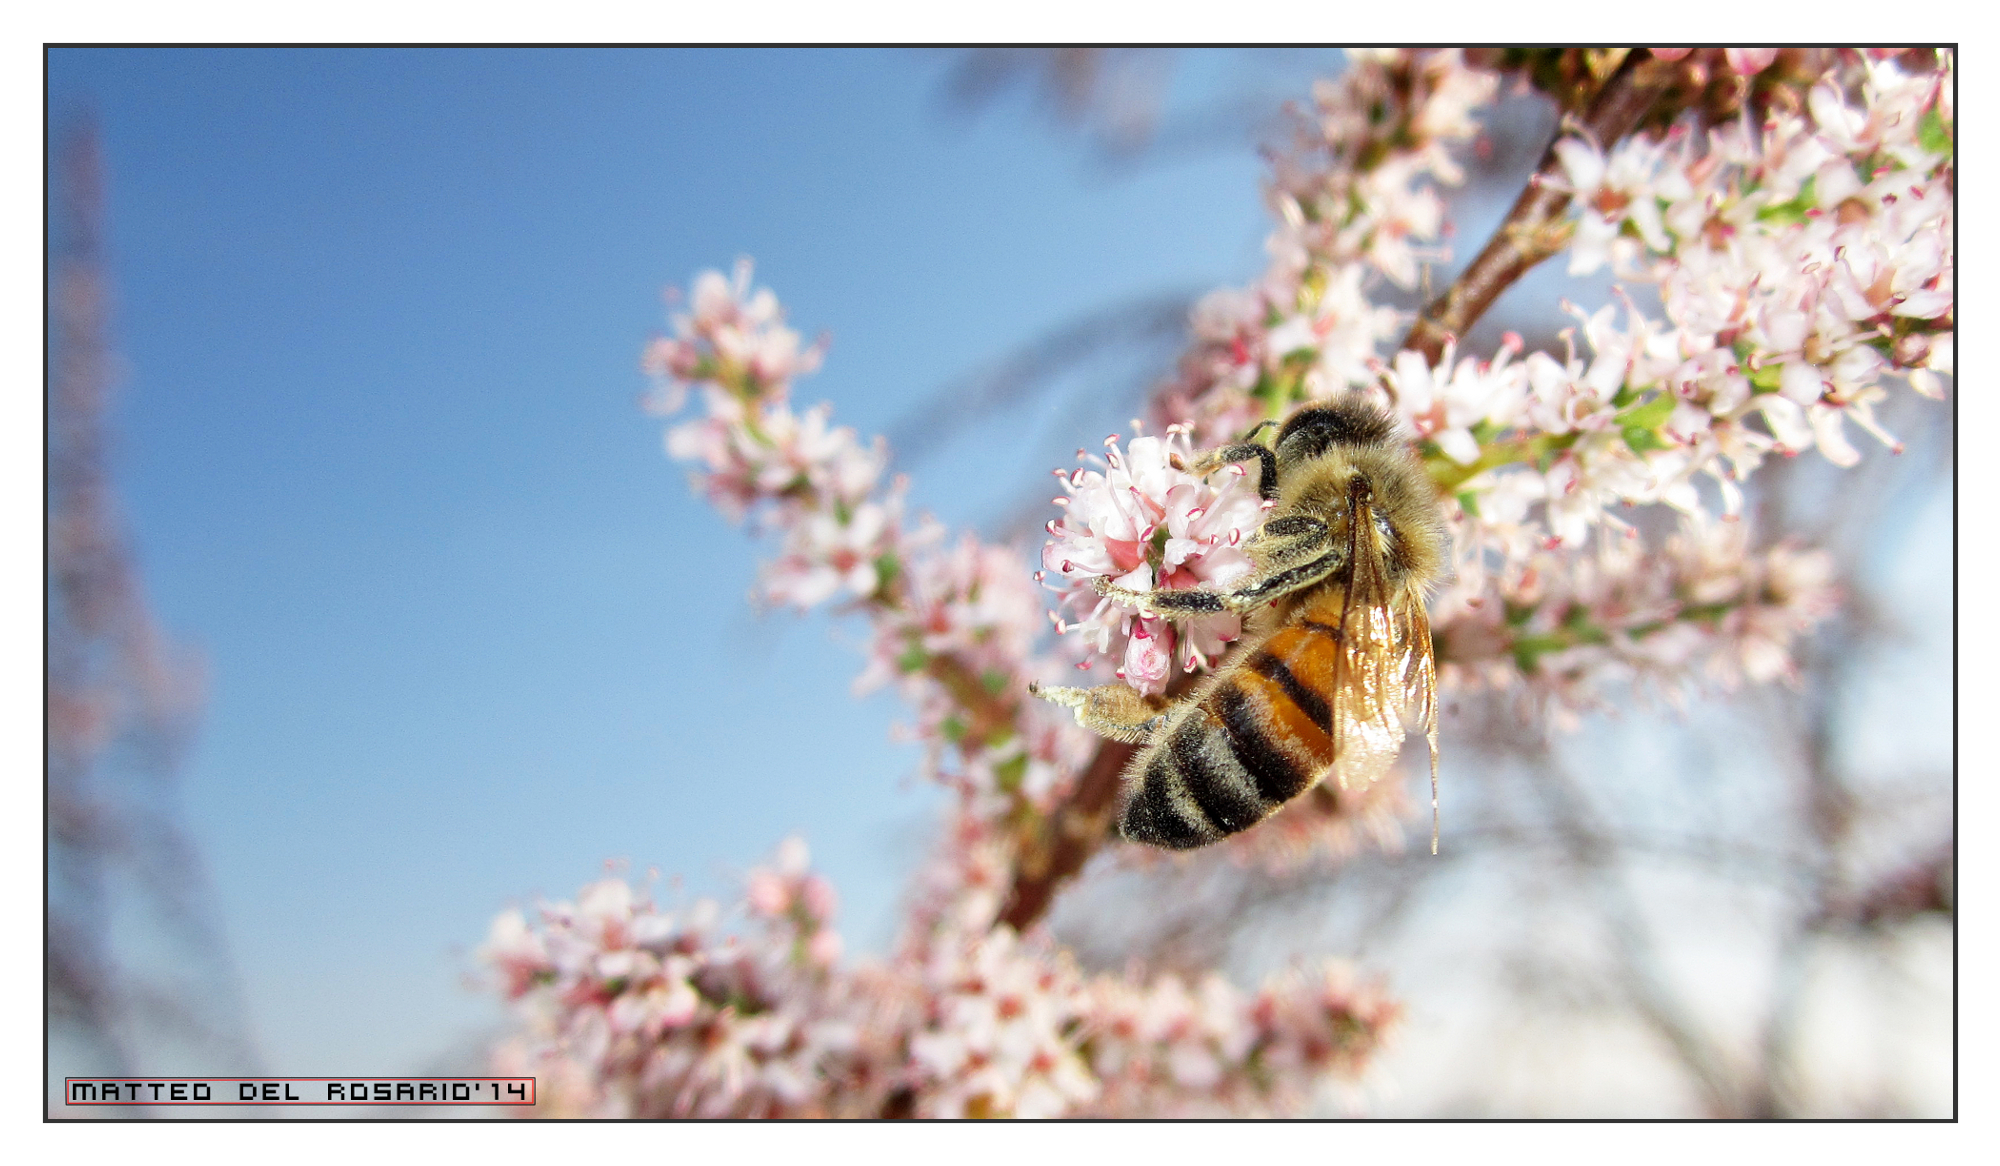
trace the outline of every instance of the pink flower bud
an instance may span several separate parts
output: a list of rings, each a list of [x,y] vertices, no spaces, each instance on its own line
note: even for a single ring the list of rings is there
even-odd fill
[[[1775,48],[1728,48],[1723,51],[1730,68],[1739,74],[1747,76],[1761,72],[1775,62],[1779,50]]]
[[[761,915],[772,917],[782,915],[790,906],[790,893],[784,880],[774,872],[760,868],[750,872],[747,880],[746,899],[751,909]]]
[[[1128,684],[1143,693],[1164,692],[1166,679],[1172,671],[1174,631],[1162,620],[1144,619],[1135,627],[1124,658],[1123,677]]]
[[[801,890],[801,899],[807,912],[813,919],[823,922],[831,919],[836,911],[838,900],[837,893],[830,882],[815,873],[806,877]]]
[[[821,968],[829,968],[838,962],[843,951],[843,941],[838,933],[830,929],[822,929],[815,933],[807,945],[807,957],[814,965]]]

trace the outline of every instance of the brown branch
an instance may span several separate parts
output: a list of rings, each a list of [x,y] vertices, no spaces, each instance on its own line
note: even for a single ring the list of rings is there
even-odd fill
[[[1023,932],[1045,913],[1060,885],[1076,874],[1103,843],[1112,840],[1111,819],[1116,808],[1123,772],[1138,750],[1136,746],[1105,740],[1086,767],[1069,797],[1052,811],[1035,835],[1024,843],[1015,864],[1013,880],[997,920]],[[1180,672],[1169,682],[1165,695],[1170,701],[1184,698],[1203,677]],[[1224,666],[1229,658],[1226,654],[1216,667]]]
[[[1484,249],[1448,290],[1426,307],[1402,342],[1402,348],[1420,352],[1435,365],[1448,341],[1464,335],[1502,292],[1533,267],[1561,250],[1570,235],[1564,215],[1571,199],[1552,140],[1536,172]],[[1664,93],[1686,72],[1685,64],[1660,61],[1641,49],[1632,51],[1598,91],[1581,118],[1564,121],[1607,148],[1635,128]]]
[[[1137,747],[1109,741],[1103,743],[1082,775],[1073,794],[1051,814],[1039,834],[1023,848],[1016,864],[1013,881],[998,920],[1020,931],[1028,928],[1045,913],[1059,886],[1075,874],[1107,839],[1123,771]]]

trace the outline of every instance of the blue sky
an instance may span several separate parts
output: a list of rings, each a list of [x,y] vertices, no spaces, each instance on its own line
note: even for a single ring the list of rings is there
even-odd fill
[[[1140,295],[1243,281],[1261,268],[1260,164],[1247,145],[1112,176],[1016,100],[968,121],[943,112],[945,54],[883,51],[62,50],[49,54],[51,110],[94,112],[105,144],[118,347],[131,368],[116,412],[116,476],[147,589],[166,628],[204,655],[211,689],[199,740],[183,774],[187,822],[209,865],[257,1035],[275,1073],[395,1073],[425,1066],[500,1016],[460,983],[490,916],[509,903],[569,895],[614,859],[684,877],[687,894],[720,894],[788,832],[802,831],[844,895],[843,930],[863,950],[887,943],[902,879],[926,845],[935,798],[909,781],[916,754],[889,741],[894,699],[851,700],[858,634],[822,619],[754,615],[744,602],[761,550],[692,496],[638,402],[640,348],[664,323],[661,289],[750,254],[801,332],[832,334],[828,364],[798,390],[867,434],[886,428],[940,386],[1079,314]],[[980,428],[913,466],[915,501],[954,523],[995,519],[1077,446],[1101,438],[1116,405],[1074,415],[1053,400]],[[1222,89],[1242,59],[1195,60],[1176,100]]]

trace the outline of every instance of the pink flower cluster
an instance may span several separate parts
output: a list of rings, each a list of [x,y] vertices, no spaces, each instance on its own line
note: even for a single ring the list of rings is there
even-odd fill
[[[746,938],[720,931],[714,903],[698,903],[680,919],[661,911],[617,877],[586,887],[576,903],[544,904],[535,927],[517,910],[496,918],[483,954],[523,1016],[524,1030],[499,1054],[500,1071],[537,1074],[549,1085],[540,1112],[570,1116],[791,1116],[1046,1117],[1101,1114],[1285,1112],[1302,1104],[1317,1081],[1356,1076],[1398,1016],[1397,1006],[1342,965],[1280,975],[1251,997],[1212,976],[1191,991],[1178,977],[1085,976],[1044,939],[1022,940],[1006,927],[943,931],[904,946],[894,961],[843,965],[832,919],[833,891],[806,867],[806,847],[794,838],[781,847],[776,865],[750,872],[744,904],[757,929]]]
[[[753,264],[742,258],[729,278],[716,271],[706,271],[696,277],[689,298],[691,311],[671,316],[675,336],[657,338],[644,353],[642,364],[659,378],[659,390],[651,406],[666,416],[680,410],[689,387],[724,389],[734,395],[746,390],[751,397],[783,397],[792,379],[816,371],[824,356],[823,344],[802,347],[799,334],[784,325],[782,309],[770,289],[752,289]],[[677,291],[669,293],[670,303],[678,299]]]
[[[1176,589],[1228,582],[1250,570],[1250,560],[1240,544],[1261,525],[1266,511],[1242,466],[1226,467],[1203,481],[1174,465],[1193,453],[1183,429],[1175,427],[1164,438],[1136,436],[1121,453],[1114,434],[1102,459],[1079,452],[1080,461],[1103,468],[1080,468],[1061,478],[1067,496],[1055,500],[1064,515],[1050,522],[1037,578],[1058,591],[1073,620],[1051,613],[1059,633],[1074,631],[1089,652],[1123,659],[1115,675],[1140,692],[1160,694],[1176,669],[1190,671],[1214,661],[1241,632],[1239,616],[1225,614],[1184,621],[1178,627],[1162,618],[1143,616],[1096,595],[1090,585],[1099,577],[1133,590]]]
[[[1664,140],[1629,138],[1609,149],[1574,137],[1557,144],[1577,210],[1570,270],[1585,273],[1611,262],[1623,275],[1656,291],[1665,318],[1657,322],[1629,307],[1624,328],[1613,327],[1609,309],[1590,318],[1595,359],[1589,372],[1551,362],[1530,371],[1544,400],[1575,399],[1582,421],[1593,411],[1619,420],[1612,401],[1658,390],[1661,414],[1631,452],[1659,465],[1650,476],[1664,481],[1706,471],[1717,478],[1728,514],[1741,504],[1735,484],[1769,449],[1789,455],[1813,447],[1841,466],[1860,459],[1843,429],[1848,420],[1893,448],[1897,443],[1873,420],[1884,377],[1898,376],[1923,395],[1937,397],[1952,366],[1954,314],[1952,117],[1948,58],[1938,72],[1910,75],[1896,61],[1856,58],[1847,74],[1828,77],[1811,88],[1804,113],[1776,113],[1760,125],[1741,118],[1701,135],[1678,128]]]
[[[1905,59],[1843,52],[1835,69],[1803,93],[1798,111],[1743,117],[1702,133],[1678,122],[1664,137],[1633,136],[1607,146],[1573,135],[1556,147],[1571,198],[1570,268],[1581,274],[1612,263],[1634,286],[1595,311],[1564,306],[1577,321],[1560,352],[1529,351],[1513,332],[1487,357],[1449,345],[1435,365],[1413,350],[1387,354],[1382,343],[1409,319],[1368,299],[1377,278],[1402,283],[1396,261],[1375,250],[1369,223],[1420,223],[1432,239],[1429,185],[1365,182],[1362,172],[1456,180],[1452,151],[1474,134],[1476,106],[1496,93],[1496,77],[1453,52],[1372,52],[1320,91],[1310,126],[1276,166],[1272,265],[1251,288],[1215,293],[1195,310],[1191,351],[1155,401],[1158,421],[1189,426],[1202,446],[1234,440],[1256,422],[1350,387],[1374,394],[1404,419],[1448,501],[1456,570],[1433,623],[1443,643],[1454,619],[1501,609],[1507,581],[1593,572],[1592,541],[1634,537],[1627,508],[1662,504],[1694,521],[1711,512],[1734,520],[1743,507],[1742,483],[1771,451],[1791,455],[1813,447],[1841,466],[1859,459],[1843,428],[1848,421],[1895,447],[1872,414],[1886,378],[1899,377],[1924,396],[1940,397],[1953,357],[1951,57],[1943,55],[1935,72],[1906,73]],[[1765,661],[1742,675],[1771,678],[1771,644],[1744,619],[1697,619],[1654,645],[1700,634],[1724,656]],[[1090,560],[1089,521],[1073,498],[1046,551],[1073,563]],[[1728,68],[1752,76],[1777,59],[1769,50],[1730,50]],[[1641,558],[1629,572],[1676,571],[1669,549],[1618,551]],[[1097,630],[1087,641],[1107,662],[1130,661],[1129,645]],[[1757,555],[1738,555],[1743,595],[1756,592]],[[1819,619],[1825,612],[1807,603],[1784,618]],[[1699,674],[1720,681],[1729,670],[1703,666]]]
[[[1730,691],[1744,684],[1797,679],[1790,652],[1795,640],[1837,610],[1841,595],[1828,554],[1784,543],[1756,553],[1748,524],[1698,516],[1687,518],[1659,552],[1647,553],[1637,539],[1609,539],[1583,555],[1552,548],[1530,553],[1478,593],[1455,587],[1439,599],[1435,610],[1441,685],[1511,691],[1552,712],[1564,727],[1575,728],[1580,710],[1609,707],[1611,686],[1639,685],[1678,705],[1701,685]]]
[[[827,1100],[828,1083],[865,1071],[868,1052],[851,1014],[851,987],[830,974],[840,955],[839,937],[830,927],[834,896],[826,881],[807,872],[805,845],[793,839],[781,849],[777,866],[752,872],[746,904],[762,929],[748,940],[719,932],[716,904],[704,900],[677,919],[639,897],[622,877],[586,886],[576,902],[543,905],[538,929],[513,909],[496,918],[482,955],[501,974],[507,998],[521,1002],[525,1031],[500,1053],[503,1066],[553,1081],[545,1112],[586,1116],[767,1116],[816,1112]]]
[[[750,517],[781,539],[781,551],[763,573],[759,594],[765,601],[805,610],[843,596],[871,620],[869,663],[855,684],[861,692],[893,682],[917,710],[912,735],[926,745],[930,774],[970,796],[1045,805],[1056,796],[1081,744],[1040,706],[1023,707],[1027,681],[1051,667],[1029,655],[1040,612],[1034,588],[1018,553],[965,538],[950,544],[938,523],[906,520],[902,480],[885,480],[887,446],[879,437],[865,444],[850,428],[832,426],[826,404],[798,413],[790,401],[791,378],[817,367],[818,349],[802,350],[769,289],[752,289],[747,261],[730,281],[711,271],[695,280],[694,313],[674,317],[675,337],[654,342],[645,364],[663,382],[652,398],[660,412],[679,407],[698,387],[706,414],[671,428],[666,445],[672,456],[695,465],[694,484],[728,515]]]
[[[1276,155],[1265,196],[1278,223],[1265,244],[1272,261],[1262,279],[1248,287],[1218,289],[1197,303],[1190,320],[1194,344],[1181,361],[1178,378],[1161,389],[1156,409],[1169,421],[1189,423],[1195,444],[1206,447],[1233,440],[1257,421],[1282,416],[1297,397],[1323,398],[1375,380],[1382,351],[1406,323],[1397,310],[1373,302],[1369,293],[1384,280],[1406,290],[1418,285],[1422,263],[1444,258],[1445,204],[1437,186],[1461,183],[1464,173],[1453,152],[1479,132],[1470,113],[1496,93],[1500,75],[1468,64],[1458,49],[1404,53],[1391,50],[1357,54],[1338,80],[1316,85],[1312,116],[1299,118],[1292,150]]]
[[[1085,1049],[1102,1084],[1100,1097],[1085,1111],[1108,1116],[1137,1113],[1165,1116],[1272,1116],[1299,1112],[1311,1100],[1310,1090],[1320,1082],[1355,1078],[1378,1044],[1380,1032],[1398,1023],[1401,1008],[1376,989],[1357,981],[1349,965],[1331,961],[1312,971],[1296,970],[1277,976],[1254,997],[1245,998],[1214,973],[1191,985],[1178,976],[1160,976],[1144,994],[1125,991],[1120,981],[1098,979]]]
[[[1300,123],[1293,151],[1276,158],[1268,195],[1280,223],[1267,245],[1274,262],[1273,274],[1298,285],[1317,267],[1330,274],[1351,264],[1363,264],[1406,290],[1418,286],[1421,262],[1445,256],[1435,245],[1445,230],[1445,202],[1433,184],[1457,185],[1464,175],[1452,149],[1472,139],[1480,128],[1470,115],[1498,92],[1499,74],[1469,65],[1460,49],[1421,51],[1373,50],[1356,54],[1340,78],[1315,85],[1313,117]],[[1295,332],[1300,347],[1318,348],[1326,316],[1299,303],[1303,315],[1288,317],[1273,333]],[[1295,346],[1279,343],[1281,354]]]
[[[828,405],[797,413],[789,402],[790,380],[819,367],[821,347],[801,348],[798,334],[785,326],[777,300],[768,289],[750,290],[751,266],[739,262],[733,281],[708,271],[695,281],[691,313],[674,316],[675,336],[654,341],[643,362],[661,384],[648,403],[654,411],[669,415],[682,407],[691,388],[700,389],[708,408],[705,417],[671,428],[665,442],[672,457],[702,466],[695,479],[714,504],[734,519],[750,516],[784,534],[784,550],[765,572],[759,592],[765,601],[806,609],[839,595],[862,599],[875,595],[892,573],[902,506],[900,484],[882,485],[888,451],[881,441],[863,446],[851,429],[831,427]]]

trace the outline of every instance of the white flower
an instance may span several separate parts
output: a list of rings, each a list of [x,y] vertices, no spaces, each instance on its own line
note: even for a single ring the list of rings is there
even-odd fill
[[[1167,438],[1139,437],[1123,451],[1109,441],[1102,471],[1080,468],[1065,479],[1064,515],[1047,526],[1050,536],[1042,551],[1043,583],[1058,591],[1074,619],[1055,614],[1059,632],[1075,632],[1093,655],[1119,657],[1124,680],[1142,692],[1162,692],[1177,663],[1190,669],[1212,658],[1241,634],[1240,621],[1235,615],[1203,616],[1176,627],[1100,598],[1091,590],[1092,581],[1103,577],[1131,590],[1174,589],[1226,583],[1249,571],[1251,561],[1240,546],[1261,524],[1264,512],[1243,466],[1225,467],[1203,482],[1171,464],[1194,453],[1183,431],[1176,430]]]

